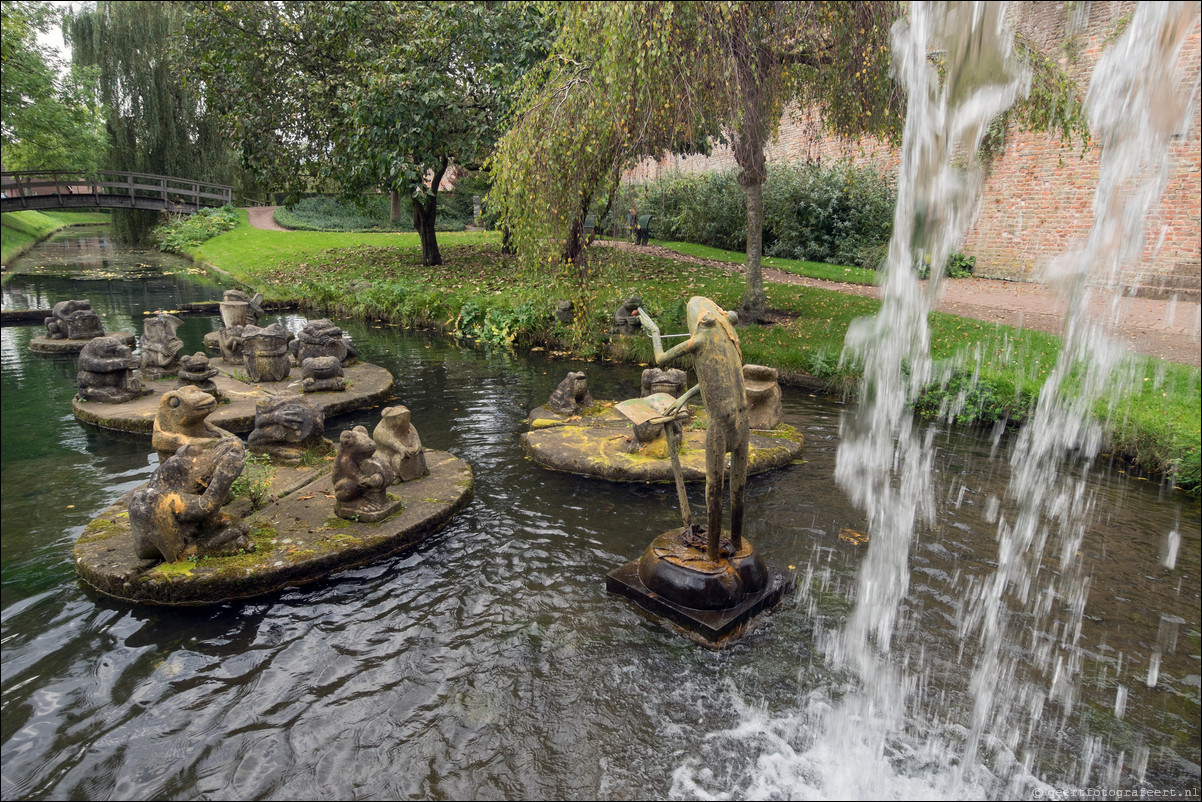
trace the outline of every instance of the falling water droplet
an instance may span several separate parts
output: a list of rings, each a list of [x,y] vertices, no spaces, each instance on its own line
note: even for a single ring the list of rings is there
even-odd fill
[[[1178,531],[1175,529],[1166,534],[1163,551],[1163,565],[1170,570],[1174,570],[1181,538]]]
[[[1167,615],[1161,614],[1157,638],[1158,651],[1163,654],[1171,654],[1176,651],[1179,625],[1185,623],[1185,619],[1175,615]]]
[[[1124,715],[1125,711],[1127,696],[1127,690],[1125,686],[1119,685],[1116,690],[1116,695],[1114,709],[1114,714],[1117,719],[1122,719]]]
[[[1146,687],[1153,688],[1157,687],[1159,674],[1161,657],[1161,652],[1157,650],[1152,653],[1149,665]]]

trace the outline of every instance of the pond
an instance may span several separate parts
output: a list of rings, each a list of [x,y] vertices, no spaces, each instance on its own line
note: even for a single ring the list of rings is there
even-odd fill
[[[920,530],[910,552],[911,576],[891,654],[905,715],[889,733],[864,732],[848,703],[869,691],[824,660],[825,646],[847,617],[868,526],[832,478],[841,419],[855,408],[786,389],[786,421],[806,432],[805,464],[750,479],[748,533],[769,562],[798,574],[799,593],[734,647],[714,653],[672,633],[604,589],[604,576],[680,520],[672,487],[621,485],[545,471],[525,459],[517,441],[526,417],[570,370],[584,370],[596,399],[638,396],[640,368],[493,350],[431,334],[342,320],[363,358],[390,370],[426,447],[454,452],[476,471],[475,501],[417,551],[249,603],[185,610],[131,606],[91,594],[75,578],[71,546],[93,515],[148,478],[157,464],[147,439],[94,429],[73,419],[74,360],[30,356],[27,345],[40,326],[2,329],[2,703],[3,798],[444,798],[449,799],[1001,797],[1052,787],[1196,787],[1199,756],[1199,503],[1101,464],[1089,486],[1097,499],[1081,551],[1090,586],[1070,704],[1040,700],[1053,667],[1030,644],[1012,644],[1042,717],[1007,744],[1026,763],[1022,772],[956,769],[973,700],[968,689],[976,645],[960,636],[964,596],[991,571],[996,551],[989,497],[1005,495],[1009,438],[956,430],[935,433],[936,524]],[[29,253],[5,274],[4,309],[89,297],[110,330],[140,331],[143,312],[221,296],[222,288],[173,259],[114,251],[99,237],[64,236]],[[218,320],[189,316],[180,332],[190,354]],[[378,410],[327,421],[327,437],[356,424],[374,424]],[[297,331],[305,318],[290,314],[278,320]],[[695,515],[703,504],[700,488],[692,489]]]

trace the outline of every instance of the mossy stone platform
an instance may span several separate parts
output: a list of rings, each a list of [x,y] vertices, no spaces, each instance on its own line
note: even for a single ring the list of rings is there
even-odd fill
[[[137,558],[128,515],[128,494],[90,522],[73,549],[76,569],[84,583],[106,595],[131,602],[161,605],[197,606],[253,597],[320,580],[335,571],[371,562],[413,547],[446,525],[472,498],[473,477],[469,465],[447,452],[426,450],[428,476],[388,488],[403,501],[403,509],[380,523],[362,523],[336,517],[328,464],[320,468],[277,468],[271,480],[271,504],[245,517],[257,548],[254,552],[229,557],[167,563]],[[239,515],[249,510],[249,500],[241,496],[225,507],[226,512]]]
[[[44,336],[37,336],[30,341],[29,348],[32,353],[47,356],[77,356],[92,339],[54,339]],[[137,341],[135,334],[127,332],[110,332],[103,335],[109,337],[119,337],[124,344],[131,348],[135,347]]]
[[[261,398],[288,395],[301,395],[302,371],[295,366],[286,381],[251,383],[238,378],[235,372],[214,361],[220,372],[213,379],[215,385],[230,401],[222,404],[208,417],[207,421],[230,432],[243,433],[253,431],[256,402]],[[110,404],[82,400],[77,396],[71,404],[77,420],[107,429],[151,435],[161,396],[176,387],[178,381],[173,377],[162,381],[144,381],[148,394],[124,403]],[[359,363],[343,370],[347,387],[345,391],[308,393],[304,397],[321,408],[326,418],[382,404],[389,399],[394,379],[386,369],[369,363]]]
[[[631,423],[607,402],[600,402],[577,416],[566,417],[558,415],[545,406],[537,409],[530,416],[531,430],[521,436],[521,444],[531,459],[544,468],[621,482],[667,483],[673,481],[673,468],[662,439],[638,452],[626,453],[634,437]],[[805,436],[794,427],[783,424],[772,430],[753,430],[749,439],[749,475],[785,467],[800,459]],[[705,481],[705,417],[703,409],[697,416],[696,425],[686,425],[679,455],[685,482]]]

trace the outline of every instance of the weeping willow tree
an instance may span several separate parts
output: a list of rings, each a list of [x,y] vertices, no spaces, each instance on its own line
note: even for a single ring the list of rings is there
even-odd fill
[[[183,22],[185,10],[179,3],[108,0],[70,17],[64,28],[72,45],[74,63],[97,68],[110,143],[105,169],[153,173],[221,183],[232,183],[235,168],[229,151],[215,124],[196,94],[177,80],[169,44]],[[143,210],[116,210],[113,215],[113,236],[126,242],[146,242],[159,214]]]
[[[639,155],[658,152],[695,138],[705,119],[696,103],[687,102],[696,95],[679,44],[698,20],[691,3],[578,4],[556,6],[558,35],[549,58],[525,76],[521,96],[506,133],[499,141],[489,165],[493,184],[488,203],[498,210],[506,241],[532,264],[561,266],[577,281],[577,308],[588,309],[589,274],[583,229],[587,212],[600,193],[615,187],[622,168]]]
[[[739,182],[748,200],[748,266],[743,311],[747,323],[764,316],[765,298],[760,269],[766,148],[777,131],[785,104],[796,102],[816,107],[827,129],[847,136],[894,133],[901,100],[888,75],[888,29],[900,11],[897,3],[651,2],[564,5],[556,49],[540,71],[529,77],[521,105],[492,162],[494,191],[489,195],[518,246],[544,251],[549,242],[583,282],[588,276],[580,233],[586,211],[599,188],[641,157],[658,155],[696,138],[699,132],[718,131],[730,145],[737,163]]]

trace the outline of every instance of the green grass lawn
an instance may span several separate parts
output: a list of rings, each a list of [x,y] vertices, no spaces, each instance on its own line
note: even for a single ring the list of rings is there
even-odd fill
[[[764,256],[761,260],[762,265],[802,276],[839,282],[871,285],[876,283],[876,272],[865,268],[841,266],[822,263]],[[687,256],[742,265],[746,265],[746,253],[729,251],[693,243],[651,240],[651,244],[659,245]]]
[[[666,333],[684,332],[687,298],[705,294],[727,309],[740,306],[744,278],[720,268],[606,248],[591,248],[588,288],[581,293],[574,276],[549,266],[537,271],[502,253],[497,233],[438,233],[444,265],[423,268],[416,233],[370,234],[260,231],[249,226],[242,211],[238,227],[201,245],[192,255],[263,291],[268,298],[298,298],[325,313],[380,319],[406,325],[438,326],[455,334],[497,344],[542,345],[586,357],[601,356],[645,364],[652,356],[647,337],[608,338],[614,310],[634,293]],[[961,402],[957,423],[990,425],[997,420],[1022,422],[1061,351],[1060,337],[933,312],[929,319],[932,356],[941,378],[915,405],[921,414],[936,414],[943,404]],[[1197,489],[1202,408],[1202,375],[1197,369],[1142,357],[1133,363],[1134,382],[1115,397],[1097,401],[1098,415],[1108,421],[1116,453],[1132,460],[1141,471],[1175,474],[1181,483]],[[819,378],[834,392],[855,390],[860,366],[842,360],[844,338],[853,319],[878,312],[878,300],[810,287],[770,284],[766,288],[775,323],[739,329],[744,361]],[[559,324],[551,315],[559,299],[572,299],[578,313],[574,325]],[[698,249],[693,254],[709,259],[714,249]]]

